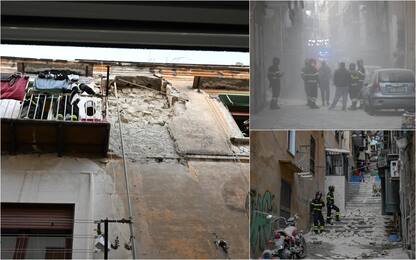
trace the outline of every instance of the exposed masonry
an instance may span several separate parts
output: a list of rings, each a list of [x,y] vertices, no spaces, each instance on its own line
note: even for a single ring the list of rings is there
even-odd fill
[[[173,108],[169,106],[167,97],[162,94],[152,91],[136,87],[134,88],[127,88],[119,89],[118,93],[120,112],[120,117],[122,124],[123,135],[126,155],[130,158],[144,158],[148,157],[171,158],[177,158],[178,156],[175,150],[174,143],[167,129],[167,122],[173,115]],[[110,135],[110,152],[121,156],[121,148],[120,146],[118,121],[116,106],[116,99],[113,94],[108,100],[109,107],[108,109],[109,115],[108,120],[112,125],[112,129]]]
[[[134,160],[143,159],[153,159],[157,161],[168,160],[172,159],[180,161],[186,156],[180,153],[174,135],[170,130],[169,124],[173,118],[180,116],[187,111],[188,98],[186,94],[175,88],[174,84],[169,83],[163,90],[163,93],[166,88],[167,95],[159,92],[137,86],[130,86],[118,84],[118,99],[120,111],[120,117],[123,129],[124,149],[127,157]],[[110,95],[108,99],[108,120],[112,125],[110,135],[109,152],[110,156],[116,157],[121,156],[121,151],[116,100],[114,93],[110,90]],[[249,154],[249,147],[247,144],[243,145],[233,145],[228,142],[232,151],[237,154]],[[220,102],[214,99],[213,102]],[[197,103],[192,106],[198,106]],[[223,112],[227,111],[225,107]]]

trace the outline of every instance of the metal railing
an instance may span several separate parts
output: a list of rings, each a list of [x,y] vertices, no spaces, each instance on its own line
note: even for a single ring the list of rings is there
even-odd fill
[[[75,121],[93,121],[97,122],[101,121],[105,121],[107,112],[107,99],[97,95],[84,95],[80,96],[80,102],[71,103],[72,102],[70,93],[49,94],[41,93],[26,93],[22,102],[21,101],[6,99],[0,100],[1,103],[0,118],[28,119],[41,120],[52,120]],[[91,102],[91,106],[87,107],[85,103]],[[79,103],[85,104],[85,106],[78,106]]]

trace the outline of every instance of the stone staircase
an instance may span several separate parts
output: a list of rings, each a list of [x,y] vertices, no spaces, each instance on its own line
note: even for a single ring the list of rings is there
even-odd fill
[[[356,235],[362,237],[366,237],[370,239],[379,238],[386,238],[389,232],[393,228],[392,223],[392,216],[383,216],[381,210],[381,197],[373,195],[371,176],[366,176],[364,182],[348,182],[348,189],[346,207],[346,212],[341,212],[341,221],[333,221],[332,225],[327,224],[325,228],[328,233],[342,234],[345,236],[351,236]]]

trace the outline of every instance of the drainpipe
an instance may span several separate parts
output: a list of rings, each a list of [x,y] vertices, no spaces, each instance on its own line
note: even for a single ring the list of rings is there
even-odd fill
[[[127,166],[125,156],[124,146],[123,139],[121,122],[120,115],[119,104],[118,99],[116,82],[114,82],[116,102],[117,106],[117,113],[118,117],[119,129],[121,144],[122,154],[124,169],[125,184],[127,200],[128,204],[128,212],[130,223],[129,221],[130,236],[132,247],[132,258],[136,260],[136,246],[134,232],[133,222],[132,211],[132,207],[130,198],[129,187],[129,182],[128,177]]]

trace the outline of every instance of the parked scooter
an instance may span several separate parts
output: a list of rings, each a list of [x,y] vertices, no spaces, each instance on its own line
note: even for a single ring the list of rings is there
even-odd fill
[[[287,220],[283,217],[274,217],[271,215],[269,215],[265,218],[268,219],[272,222],[272,226],[274,234],[274,237],[272,241],[272,245],[271,249],[265,250],[260,258],[265,259],[298,259],[306,257],[307,249],[305,240],[302,231],[298,231],[296,227],[296,223],[298,216],[296,215],[287,219]],[[283,220],[283,228],[279,225]]]

